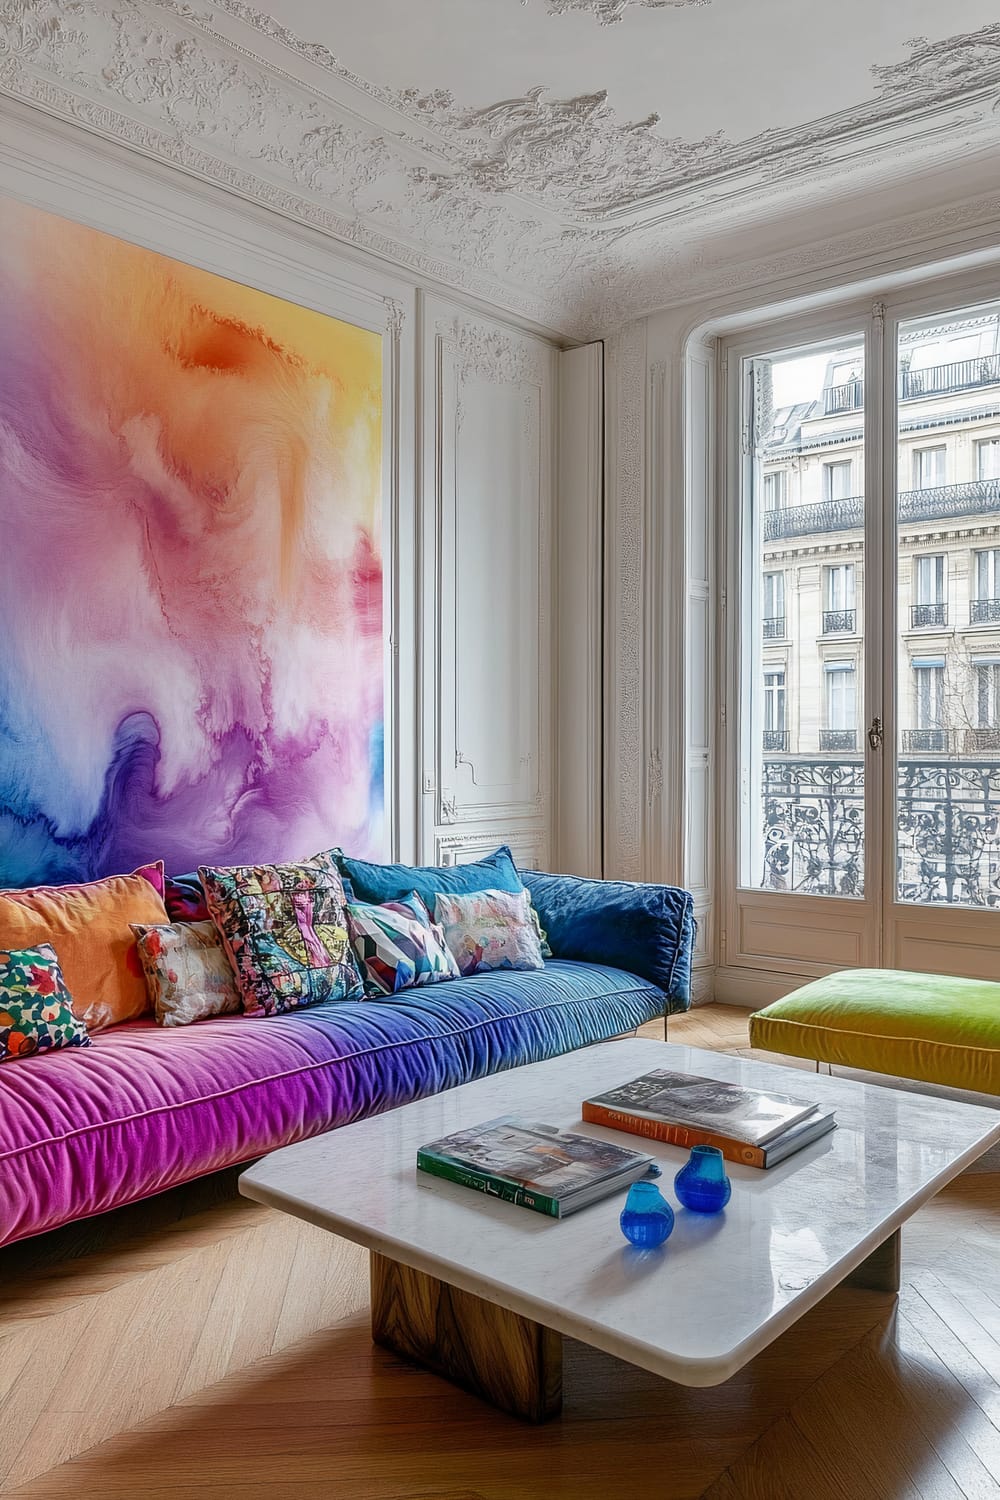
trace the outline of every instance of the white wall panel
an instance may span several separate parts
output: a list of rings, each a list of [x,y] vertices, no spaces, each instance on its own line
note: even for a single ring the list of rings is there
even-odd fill
[[[603,345],[590,344],[559,355],[559,465],[556,513],[557,641],[555,836],[558,867],[568,872],[597,878],[603,873],[603,415]]]
[[[423,305],[424,408],[425,491],[424,510],[425,583],[423,658],[424,699],[437,710],[425,719],[424,840],[440,854],[484,851],[500,842],[515,843],[533,864],[549,862],[551,823],[553,580],[552,525],[556,356],[551,346],[433,297]]]

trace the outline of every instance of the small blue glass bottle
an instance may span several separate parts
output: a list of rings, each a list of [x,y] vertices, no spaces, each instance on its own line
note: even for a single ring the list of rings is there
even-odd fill
[[[620,1225],[623,1233],[630,1242],[640,1248],[646,1249],[658,1247],[668,1238],[674,1227],[674,1211],[654,1183],[646,1181],[632,1184],[620,1217]]]
[[[688,1162],[679,1170],[674,1180],[674,1190],[683,1207],[699,1213],[710,1214],[719,1212],[726,1206],[731,1196],[731,1183],[725,1171],[723,1154],[719,1149],[708,1145],[697,1145],[692,1148]]]

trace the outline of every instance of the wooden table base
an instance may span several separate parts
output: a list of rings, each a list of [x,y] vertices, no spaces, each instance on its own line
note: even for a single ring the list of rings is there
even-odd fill
[[[560,1413],[562,1402],[562,1337],[550,1329],[372,1251],[370,1255],[372,1336],[376,1343],[420,1364],[470,1390],[501,1409],[532,1422],[540,1422]]]
[[[372,1337],[376,1343],[474,1392],[501,1409],[536,1424],[560,1413],[562,1402],[562,1336],[530,1320],[371,1251],[370,1256]],[[900,1290],[900,1231],[894,1233],[845,1278],[844,1284],[885,1294]]]
[[[845,1278],[845,1285],[878,1292],[895,1293],[900,1289],[901,1255],[901,1231],[897,1230],[862,1262],[856,1269]]]

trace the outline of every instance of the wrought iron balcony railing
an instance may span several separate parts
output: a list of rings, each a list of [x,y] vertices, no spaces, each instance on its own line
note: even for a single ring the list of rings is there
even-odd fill
[[[1000,383],[1000,355],[993,354],[916,370],[905,369],[899,373],[899,397],[901,401],[913,400],[931,395],[948,394]],[[864,409],[864,381],[862,377],[824,389],[824,415],[832,415]]]
[[[823,393],[824,399],[824,415],[831,415],[863,409],[864,405],[864,382],[862,377],[838,385],[825,388]]]
[[[941,627],[947,626],[947,606],[944,602],[933,604],[918,604],[910,607],[910,628]]]
[[[823,612],[822,619],[822,635],[841,633],[855,633],[856,612],[854,608],[841,610],[828,610]]]
[[[763,731],[763,748],[765,752],[786,752],[789,747],[789,731],[785,729],[765,729]]]
[[[1000,355],[990,355],[917,370],[905,370],[900,373],[899,392],[900,400],[911,400],[930,395],[945,394],[1000,383]]]
[[[901,523],[948,519],[964,516],[997,514],[1000,520],[1000,479],[984,479],[959,484],[900,492],[898,499],[898,518]],[[765,542],[787,538],[863,528],[864,521],[864,496],[855,496],[766,512],[763,517],[763,538]]]
[[[844,752],[854,752],[857,748],[857,730],[827,729],[820,729],[819,734],[819,747],[821,751]]]
[[[905,752],[948,754],[952,749],[952,733],[946,729],[933,727],[903,730],[901,736],[901,750]]]
[[[970,624],[989,623],[1000,621],[1000,598],[992,598],[990,599],[974,599],[970,601]]]
[[[995,758],[970,760],[899,759],[897,771],[897,891],[902,901],[959,904],[1000,909],[1000,752]],[[813,894],[860,896],[863,890],[864,765],[861,759],[819,760],[790,756],[763,762],[764,838],[762,888]],[[985,730],[996,737],[1000,751],[1000,730]]]
[[[763,619],[763,639],[782,639],[785,635],[785,617],[783,616],[767,617]]]
[[[963,734],[963,752],[967,755],[972,755],[992,753],[1000,753],[1000,727],[975,727],[966,729]]]

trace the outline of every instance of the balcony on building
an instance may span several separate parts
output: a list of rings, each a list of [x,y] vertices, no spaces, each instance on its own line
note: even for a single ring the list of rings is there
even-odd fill
[[[763,733],[763,751],[768,752],[787,752],[789,748],[789,731],[785,729],[772,729],[764,728]]]
[[[1000,621],[1000,598],[988,598],[970,600],[970,624],[996,623]]]
[[[898,393],[900,401],[912,401],[931,396],[951,394],[1000,383],[1000,355],[993,354],[916,370],[906,368],[900,372]],[[860,377],[824,389],[823,396],[824,415],[829,416],[862,410],[864,406],[864,379]]]
[[[821,751],[828,752],[851,753],[857,751],[857,731],[853,729],[820,729],[819,734],[819,747]]]
[[[947,626],[947,603],[925,603],[910,606],[910,625],[911,629]]]
[[[917,370],[908,369],[901,371],[899,379],[899,397],[901,401],[915,400],[929,396],[959,392],[1000,383],[1000,355],[992,354]]]
[[[938,727],[926,727],[903,730],[901,736],[901,749],[904,754],[914,753],[923,754],[946,754],[953,753],[953,735],[949,730]]]
[[[900,523],[946,520],[973,515],[995,515],[1000,508],[1000,477],[944,486],[905,491],[899,493],[898,518]],[[864,520],[864,496],[854,496],[779,509],[764,514],[764,541],[842,531],[863,529]]]
[[[822,613],[822,635],[826,635],[847,633],[854,634],[856,626],[856,609],[827,610]]]
[[[763,639],[782,639],[785,635],[785,617],[783,615],[763,619]]]

